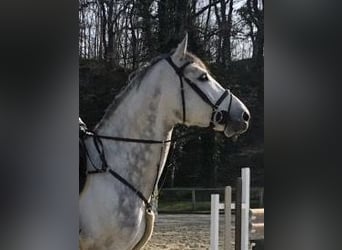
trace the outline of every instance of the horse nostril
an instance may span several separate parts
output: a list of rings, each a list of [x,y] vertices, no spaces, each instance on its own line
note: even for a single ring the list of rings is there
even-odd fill
[[[250,116],[247,112],[243,112],[242,117],[244,121],[248,122],[250,118]]]

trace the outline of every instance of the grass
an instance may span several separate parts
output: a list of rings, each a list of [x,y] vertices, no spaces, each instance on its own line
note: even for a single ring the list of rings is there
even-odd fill
[[[159,202],[158,207],[158,212],[163,213],[189,213],[187,212],[196,213],[209,213],[210,211],[210,202],[196,202],[196,206],[194,210],[192,202],[183,201],[173,202],[169,202],[163,201],[165,202]]]

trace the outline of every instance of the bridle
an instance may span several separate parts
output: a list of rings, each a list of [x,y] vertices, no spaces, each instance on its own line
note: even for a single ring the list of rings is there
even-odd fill
[[[190,135],[189,133],[171,140],[160,140],[140,139],[119,137],[100,135],[93,131],[85,130],[85,136],[80,138],[80,142],[84,146],[86,155],[95,170],[86,172],[89,174],[95,174],[108,172],[115,178],[125,185],[143,201],[147,210],[151,210],[152,206],[148,198],[147,198],[136,188],[124,178],[110,167],[107,162],[104,150],[102,139],[132,143],[155,144],[162,144],[161,157],[165,143],[174,143],[179,140]],[[209,128],[213,128],[215,124],[226,125],[230,118],[229,118],[232,100],[232,94],[227,88],[217,101],[214,104],[201,89],[197,85],[184,75],[184,69],[194,62],[187,62],[180,67],[177,66],[172,60],[170,56],[169,56],[164,59],[170,64],[177,74],[180,80],[180,86],[182,102],[183,118],[183,123],[186,123],[186,109],[183,78],[189,86],[208,104],[212,107],[212,113]],[[94,142],[95,148],[99,155],[102,165],[99,169],[92,160],[85,144],[85,137],[92,137]],[[227,111],[223,110],[218,110],[219,106],[227,96],[230,96],[230,100],[228,106]],[[161,156],[160,161],[158,166],[157,173],[153,187],[155,191],[160,170]]]
[[[180,67],[177,66],[172,60],[169,55],[166,60],[172,67],[175,71],[179,78],[180,82],[180,86],[182,102],[183,118],[183,123],[187,122],[186,121],[186,107],[185,100],[184,87],[183,78],[189,86],[202,98],[202,100],[212,107],[212,113],[210,122],[208,127],[213,128],[217,124],[224,125],[228,123],[232,100],[232,95],[229,89],[226,89],[217,101],[214,104],[208,97],[197,85],[184,75],[184,71],[187,66],[193,63],[192,61],[187,62]],[[227,96],[230,96],[230,98],[228,106],[227,111],[223,110],[218,111],[218,107]]]

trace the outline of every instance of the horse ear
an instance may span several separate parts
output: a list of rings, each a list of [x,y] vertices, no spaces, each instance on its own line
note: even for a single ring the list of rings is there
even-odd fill
[[[182,42],[178,44],[176,51],[174,52],[174,56],[178,57],[179,58],[183,58],[185,55],[187,50],[188,38],[188,34],[186,33],[184,38]]]

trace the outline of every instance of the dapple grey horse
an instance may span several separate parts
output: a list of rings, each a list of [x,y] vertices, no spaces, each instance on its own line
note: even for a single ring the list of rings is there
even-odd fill
[[[248,110],[242,102],[228,90],[224,89],[210,74],[201,60],[187,51],[187,36],[168,57],[159,57],[147,66],[133,74],[128,85],[109,107],[101,121],[97,124],[93,136],[89,135],[84,142],[88,152],[87,170],[91,171],[104,165],[103,156],[105,156],[106,169],[88,176],[85,187],[80,197],[79,203],[80,215],[80,245],[85,249],[124,250],[141,248],[149,237],[153,222],[153,214],[150,210],[149,203],[154,187],[162,172],[169,149],[172,132],[175,125],[181,123],[188,126],[211,127],[215,130],[223,132],[228,137],[236,137],[248,129],[250,115]],[[133,138],[159,141],[161,143],[147,143],[131,142],[95,137],[95,135],[110,136],[125,138]]]

